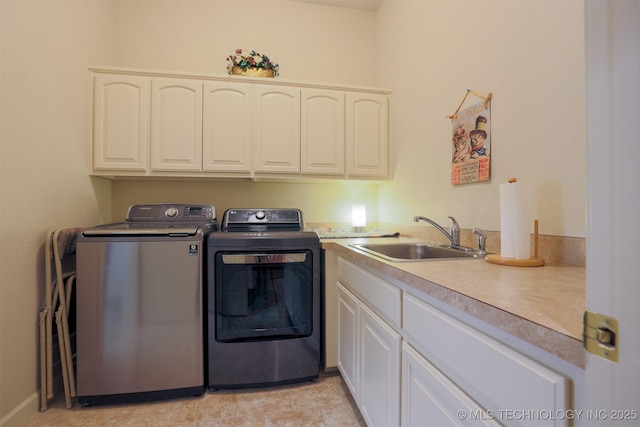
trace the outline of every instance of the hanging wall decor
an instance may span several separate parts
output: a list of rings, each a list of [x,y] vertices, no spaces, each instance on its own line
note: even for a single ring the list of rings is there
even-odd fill
[[[243,49],[236,49],[232,54],[227,57],[227,72],[231,75],[244,75],[258,77],[275,77],[279,75],[279,65],[271,60],[267,55],[262,55],[254,50],[248,51],[243,51]]]
[[[491,121],[490,110],[491,92],[486,97],[468,89],[466,94],[454,114],[447,117],[451,120],[452,128],[452,151],[451,184],[456,185],[484,181],[488,181],[490,177],[490,160],[491,140],[490,125]],[[461,109],[469,93],[483,99],[483,101],[465,109]]]

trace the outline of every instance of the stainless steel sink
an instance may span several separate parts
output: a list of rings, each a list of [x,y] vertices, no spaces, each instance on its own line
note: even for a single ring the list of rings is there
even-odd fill
[[[407,243],[386,243],[364,244],[351,244],[350,246],[376,256],[395,262],[418,261],[456,259],[480,259],[485,257],[486,253],[481,254],[477,251],[470,248],[460,247],[456,247],[445,245],[437,245],[426,243],[405,242]]]

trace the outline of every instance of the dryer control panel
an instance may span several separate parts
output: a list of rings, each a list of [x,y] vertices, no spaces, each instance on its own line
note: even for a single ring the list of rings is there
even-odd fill
[[[302,215],[300,209],[264,209],[260,208],[252,209],[246,209],[229,209],[225,212],[222,225],[224,229],[231,230],[244,228],[248,226],[261,226],[267,229],[279,229],[283,227],[299,229],[303,227]]]

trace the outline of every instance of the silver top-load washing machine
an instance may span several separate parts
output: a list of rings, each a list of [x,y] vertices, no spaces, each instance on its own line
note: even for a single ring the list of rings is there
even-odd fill
[[[198,395],[204,392],[204,333],[203,323],[206,238],[217,229],[215,208],[210,205],[172,204],[140,204],[129,207],[125,221],[86,229],[77,238],[77,394],[79,402],[85,405],[139,401]]]

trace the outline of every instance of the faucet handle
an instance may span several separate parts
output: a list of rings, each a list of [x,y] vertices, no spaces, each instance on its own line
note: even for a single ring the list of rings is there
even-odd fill
[[[472,233],[473,231],[473,234],[478,236],[478,250],[479,254],[485,254],[486,252],[485,250],[487,237],[486,232],[481,229],[477,228],[473,228]]]
[[[452,228],[457,228],[459,230],[460,228],[458,223],[454,217],[450,216],[447,217],[452,220]]]
[[[450,228],[450,234],[452,242],[453,245],[458,246],[460,245],[460,227],[458,223],[454,217],[450,216],[447,218],[451,219],[452,223],[451,227]]]

